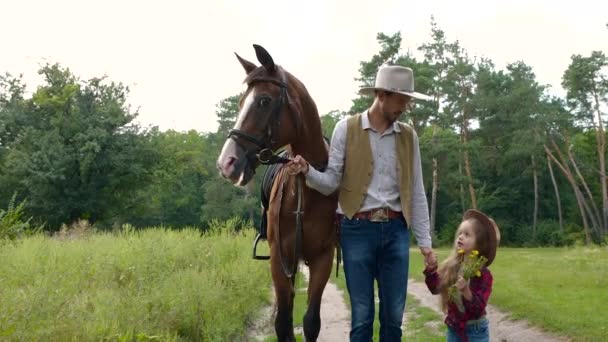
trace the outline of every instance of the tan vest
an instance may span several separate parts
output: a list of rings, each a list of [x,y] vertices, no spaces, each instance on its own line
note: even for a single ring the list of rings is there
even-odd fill
[[[371,181],[373,166],[373,159],[368,131],[362,129],[361,114],[357,114],[347,119],[347,134],[345,146],[345,161],[342,181],[339,193],[339,203],[345,215],[350,218],[359,210],[365,197],[367,188]],[[400,133],[395,132],[395,143],[398,160],[397,173],[400,189],[400,195],[402,210],[408,223],[411,222],[411,192],[413,173],[413,128],[398,121],[401,129]]]

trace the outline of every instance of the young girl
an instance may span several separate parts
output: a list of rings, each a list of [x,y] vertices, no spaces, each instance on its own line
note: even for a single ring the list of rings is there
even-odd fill
[[[448,312],[444,323],[448,326],[447,341],[489,341],[489,332],[485,309],[492,289],[493,277],[488,267],[494,259],[500,238],[499,229],[494,221],[479,211],[471,209],[464,213],[462,221],[455,235],[454,247],[450,256],[437,269],[437,265],[427,265],[424,271],[427,286],[432,294],[441,294],[441,305],[443,312]],[[483,256],[488,259],[484,266],[467,281],[463,278],[462,262],[465,258],[474,257]],[[457,300],[450,299],[450,291],[456,291]],[[453,284],[456,289],[450,290]]]

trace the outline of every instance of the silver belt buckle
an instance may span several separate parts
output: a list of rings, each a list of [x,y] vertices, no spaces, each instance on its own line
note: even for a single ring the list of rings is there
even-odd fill
[[[372,210],[372,212],[370,220],[372,222],[388,222],[389,220],[388,213],[388,209],[386,208],[379,208],[381,209]]]

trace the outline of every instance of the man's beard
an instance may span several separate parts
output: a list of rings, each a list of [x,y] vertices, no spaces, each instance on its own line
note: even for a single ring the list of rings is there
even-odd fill
[[[403,112],[401,111],[397,111],[399,112],[383,112],[383,115],[385,119],[391,123],[392,123],[396,122]]]

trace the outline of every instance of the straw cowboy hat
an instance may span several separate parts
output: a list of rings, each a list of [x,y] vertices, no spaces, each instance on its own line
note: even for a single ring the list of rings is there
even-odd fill
[[[378,69],[374,87],[365,87],[360,89],[359,94],[362,95],[373,95],[375,90],[381,90],[398,93],[422,100],[432,100],[433,98],[427,95],[419,93],[414,91],[414,74],[412,69],[410,68],[397,65],[383,65]]]
[[[489,239],[488,248],[488,255],[484,255],[488,260],[485,266],[489,266],[493,261],[495,257],[497,248],[500,241],[500,231],[495,221],[487,216],[483,213],[477,210],[473,209],[468,209],[463,215],[463,220],[471,218],[477,219],[483,226],[488,232]]]

